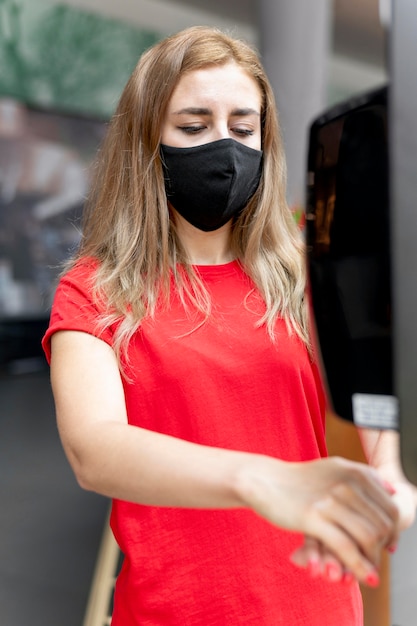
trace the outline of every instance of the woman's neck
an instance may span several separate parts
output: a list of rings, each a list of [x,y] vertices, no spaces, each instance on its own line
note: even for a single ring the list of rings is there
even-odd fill
[[[177,233],[186,252],[190,263],[196,265],[220,265],[230,262],[235,259],[230,248],[231,226],[231,222],[214,231],[207,232],[199,230],[190,224],[179,215],[177,221]]]

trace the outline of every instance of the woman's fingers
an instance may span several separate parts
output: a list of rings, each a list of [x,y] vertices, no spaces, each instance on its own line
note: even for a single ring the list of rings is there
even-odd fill
[[[313,505],[313,514],[310,519],[312,524],[317,517],[317,525],[322,520],[338,528],[353,540],[366,558],[377,567],[379,563],[381,550],[397,541],[397,532],[395,522],[397,513],[395,505],[390,503],[387,510],[383,502],[370,499],[363,490],[353,489],[348,485],[338,485],[325,497]]]
[[[348,583],[357,578],[363,583],[372,587],[377,586],[379,582],[377,567],[383,549],[385,548],[391,552],[395,551],[398,539],[397,532],[392,533],[392,518],[376,504],[366,498],[364,492],[359,491],[356,498],[352,498],[349,489],[345,485],[336,487],[333,494],[319,504],[320,514],[328,519],[331,529],[336,525],[343,535],[351,536],[354,546],[350,551],[350,559],[342,560],[331,551],[328,546],[311,536],[306,536],[303,544],[289,557],[296,566],[305,569],[313,578],[320,577],[331,582],[339,582]],[[399,493],[391,485],[383,484],[384,491],[391,497]],[[399,516],[395,506],[396,498],[390,503],[393,507],[392,514],[394,520]],[[327,542],[338,541],[337,535],[331,531],[327,538]],[[381,500],[377,495],[376,499],[379,504],[386,504],[383,496]],[[355,551],[357,546],[362,546],[359,556]],[[343,523],[340,525],[341,514],[344,514]],[[391,541],[386,540],[391,531]],[[350,568],[356,570],[354,575]],[[351,505],[346,508],[346,502]]]
[[[305,569],[312,578],[321,578],[333,583],[337,582],[347,584],[356,579],[352,573],[346,569],[342,563],[321,543],[317,540],[311,537],[305,537],[303,545],[290,555],[290,560],[298,567]]]
[[[305,568],[312,578],[322,578],[332,582],[345,582],[347,579],[347,572],[343,564],[321,543],[317,540],[311,537],[306,537],[303,545],[294,552],[290,557],[291,561],[299,567]]]
[[[305,537],[303,545],[290,555],[290,560],[297,566],[306,570],[312,578],[325,578],[332,582],[340,581],[344,573],[344,567],[319,541],[311,537]]]
[[[305,537],[303,545],[300,547],[290,555],[290,560],[297,566],[301,568],[306,569],[313,578],[317,578],[323,576],[325,572],[322,546],[319,541],[311,537]]]
[[[338,560],[362,582],[372,585],[377,584],[376,570],[379,564],[381,552],[384,548],[396,543],[398,539],[398,510],[391,496],[382,485],[380,479],[376,480],[374,472],[365,466],[345,466],[337,461],[329,465],[335,475],[334,483],[329,485],[327,493],[313,501],[307,513],[307,534],[317,538],[336,556]]]
[[[384,483],[370,468],[360,466],[351,468],[336,460],[328,464],[333,468],[334,482],[328,486],[327,493],[312,502],[307,514],[310,535],[306,536],[304,544],[291,555],[292,562],[299,567],[305,568],[312,577],[321,577],[333,582],[348,582],[356,578],[362,583],[373,587],[379,584],[378,568],[382,549],[392,550],[398,542],[399,513],[395,498],[396,490],[390,485]],[[346,477],[344,473],[345,469],[352,470]]]
[[[343,571],[349,571],[359,581],[370,586],[377,586],[379,582],[378,572],[376,564],[365,556],[354,539],[343,529],[331,523],[323,525],[326,550],[333,555],[336,560],[343,566]]]

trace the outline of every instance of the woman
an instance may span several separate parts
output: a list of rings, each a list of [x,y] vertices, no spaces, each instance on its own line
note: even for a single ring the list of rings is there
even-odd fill
[[[299,626],[321,624],[352,626],[362,624],[360,594],[355,579],[375,586],[380,550],[395,545],[402,520],[392,490],[373,468],[326,457],[324,430],[324,397],[308,331],[303,247],[285,202],[285,166],[272,91],[257,56],[248,46],[211,28],[190,28],[157,44],[142,56],[124,91],[99,156],[95,185],[87,206],[80,250],[59,284],[44,347],[50,361],[58,424],[64,448],[81,486],[113,498],[111,525],[125,558],[115,589],[113,626],[242,624]],[[385,479],[403,481],[390,457]],[[414,501],[404,487],[404,498],[412,519]]]

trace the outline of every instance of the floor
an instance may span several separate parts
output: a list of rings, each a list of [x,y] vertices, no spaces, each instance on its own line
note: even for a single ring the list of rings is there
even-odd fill
[[[85,609],[108,504],[105,498],[81,490],[74,479],[63,453],[56,430],[48,369],[31,365],[16,372],[0,373],[0,599],[2,626],[82,626]]]

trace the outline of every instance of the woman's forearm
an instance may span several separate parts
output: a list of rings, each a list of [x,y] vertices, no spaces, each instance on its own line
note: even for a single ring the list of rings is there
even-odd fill
[[[88,425],[74,442],[65,444],[66,452],[78,481],[82,487],[110,497],[148,505],[201,508],[230,508],[246,506],[238,490],[239,470],[253,455],[199,445],[159,433],[116,422],[107,422],[103,424]]]

